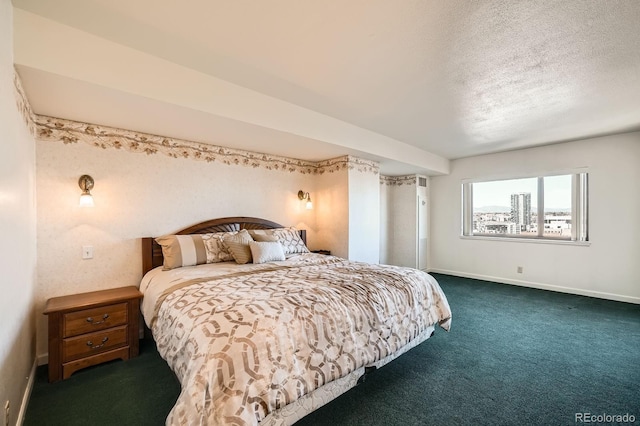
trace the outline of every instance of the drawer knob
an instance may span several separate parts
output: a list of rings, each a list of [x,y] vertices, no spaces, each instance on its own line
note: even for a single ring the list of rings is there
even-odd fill
[[[93,317],[88,317],[86,320],[87,322],[92,324],[94,325],[98,325],[103,323],[109,318],[109,314],[104,314],[101,321],[94,321]]]
[[[92,349],[97,349],[102,347],[108,341],[108,337],[104,337],[102,340],[102,343],[94,346],[92,341],[90,340],[86,342],[86,345],[90,347]]]

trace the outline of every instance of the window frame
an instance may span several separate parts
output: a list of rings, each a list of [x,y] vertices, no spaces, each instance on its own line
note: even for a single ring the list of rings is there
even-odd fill
[[[525,175],[513,175],[479,179],[463,179],[461,187],[462,201],[462,215],[461,238],[472,239],[482,239],[512,241],[589,245],[588,212],[588,178],[589,172],[587,168],[561,171],[550,173],[549,172]],[[524,179],[537,178],[537,228],[538,232],[537,236],[515,234],[505,234],[473,233],[473,184],[477,183]],[[571,175],[571,238],[566,238],[544,236],[544,177]]]

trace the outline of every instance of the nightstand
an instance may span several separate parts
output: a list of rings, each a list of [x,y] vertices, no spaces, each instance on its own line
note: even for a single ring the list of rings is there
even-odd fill
[[[142,295],[136,287],[132,286],[52,298],[47,301],[44,314],[48,315],[49,351],[49,383],[68,378],[77,370],[119,358],[125,360],[137,356],[139,351],[139,306]]]

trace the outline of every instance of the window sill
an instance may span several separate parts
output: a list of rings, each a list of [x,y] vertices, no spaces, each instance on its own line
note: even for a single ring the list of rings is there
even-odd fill
[[[586,241],[587,242],[577,241],[563,240],[559,240],[540,238],[529,238],[507,237],[479,236],[465,236],[464,235],[460,236],[461,239],[472,240],[497,241],[504,242],[529,243],[540,244],[553,244],[557,245],[580,246],[590,246],[592,242]]]

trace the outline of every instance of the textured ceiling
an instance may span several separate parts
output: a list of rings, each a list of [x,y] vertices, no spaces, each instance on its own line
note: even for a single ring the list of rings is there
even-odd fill
[[[153,128],[153,122],[140,113],[140,103],[148,103],[147,110],[169,115],[173,104],[159,93],[157,97],[147,94],[141,99],[123,84],[92,81],[88,74],[81,75],[71,70],[49,68],[32,60],[21,63],[22,49],[30,49],[28,42],[17,43],[16,64],[35,112],[219,144],[289,155],[316,157],[355,153],[388,162],[388,173],[447,171],[421,161],[408,161],[394,154],[406,149],[407,157],[415,157],[412,148],[449,159],[640,129],[640,1],[458,1],[413,1],[329,0],[315,3],[290,0],[260,2],[195,0],[178,2],[166,0],[13,0],[14,7],[87,33],[87,47],[94,36],[305,109],[310,119],[320,122],[320,114],[385,137],[379,140],[393,147],[393,156],[374,146],[369,150],[345,142],[353,133],[322,135],[301,125],[294,130],[202,108],[199,99],[186,99],[173,108],[191,127],[165,122]],[[61,104],[52,92],[63,92],[76,102]],[[23,33],[41,28],[18,28]]]

